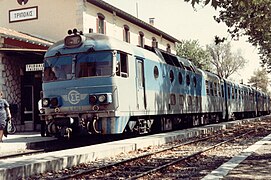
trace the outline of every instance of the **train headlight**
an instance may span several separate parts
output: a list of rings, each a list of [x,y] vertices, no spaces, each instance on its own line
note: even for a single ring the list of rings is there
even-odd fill
[[[52,108],[53,107],[57,107],[59,104],[58,99],[56,98],[52,98],[50,103],[51,103]]]
[[[106,95],[102,94],[103,95],[99,95],[98,100],[101,104],[102,103],[106,102],[106,98],[107,100]]]
[[[89,103],[93,105],[96,104],[108,104],[112,103],[112,93],[102,93],[100,94],[93,94],[89,95]]]
[[[94,95],[90,95],[89,97],[89,101],[91,105],[92,104],[96,103],[97,99],[98,98]]]
[[[83,38],[85,37],[77,34],[76,35],[72,35],[65,37],[64,41],[65,47],[69,48],[73,48],[78,47],[82,44],[85,38]]]
[[[43,99],[42,100],[42,106],[44,107],[48,107],[49,105],[49,99],[45,98]]]

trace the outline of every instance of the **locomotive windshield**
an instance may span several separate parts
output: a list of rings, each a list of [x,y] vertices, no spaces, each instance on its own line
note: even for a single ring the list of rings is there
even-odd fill
[[[101,52],[83,53],[66,55],[62,55],[51,57],[45,59],[44,70],[44,75],[43,79],[46,83],[46,81],[52,81],[67,80],[75,78],[87,77],[102,76],[112,76],[112,67],[113,55],[111,51],[103,51]]]

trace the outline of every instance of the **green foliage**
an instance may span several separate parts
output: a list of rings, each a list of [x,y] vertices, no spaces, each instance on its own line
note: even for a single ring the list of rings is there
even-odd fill
[[[197,40],[182,40],[177,46],[177,55],[181,57],[184,57],[188,59],[194,63],[197,67],[202,69],[205,70],[210,70],[210,64],[208,60],[209,59],[209,55],[207,51],[202,48]]]
[[[223,43],[207,45],[206,48],[206,49],[210,54],[210,63],[214,66],[216,70],[216,75],[217,73],[220,77],[227,78],[231,75],[238,71],[238,70],[243,68],[246,62],[246,61],[242,56],[240,51],[234,53],[231,51],[231,47],[230,42],[226,42],[228,43]]]
[[[203,5],[211,4],[214,8],[219,10],[219,16],[214,18],[218,23],[223,22],[229,27],[228,31],[233,39],[238,39],[241,35],[246,35],[249,37],[249,41],[251,44],[259,48],[260,57],[262,61],[262,65],[266,65],[269,71],[271,71],[271,4],[270,0],[185,0],[186,2],[190,2],[194,8],[196,4]]]
[[[261,90],[266,93],[270,93],[268,91],[268,84],[270,83],[270,79],[269,79],[267,70],[264,68],[260,69],[256,69],[258,70],[254,71],[253,76],[252,75],[248,81],[248,83],[252,85],[254,87]]]

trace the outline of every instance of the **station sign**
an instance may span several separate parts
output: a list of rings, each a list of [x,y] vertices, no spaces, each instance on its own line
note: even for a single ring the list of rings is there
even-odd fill
[[[20,9],[10,10],[9,13],[9,22],[11,23],[16,22],[29,20],[38,19],[38,7],[36,6],[34,7],[24,8]]]
[[[44,68],[43,63],[39,63],[41,64],[26,64],[26,69],[27,73],[29,71],[43,71]]]

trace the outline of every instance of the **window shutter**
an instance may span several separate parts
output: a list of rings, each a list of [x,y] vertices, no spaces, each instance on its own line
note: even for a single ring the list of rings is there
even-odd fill
[[[96,32],[99,33],[99,18],[96,18]]]
[[[123,29],[123,41],[127,41],[125,39],[125,29]]]
[[[106,21],[104,21],[104,34],[106,34]]]

